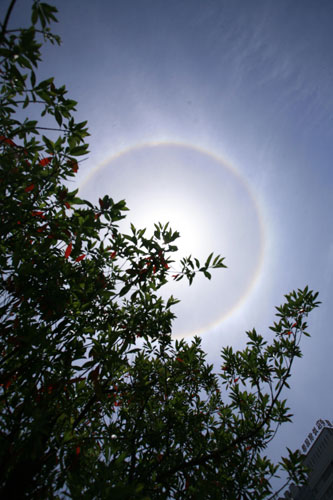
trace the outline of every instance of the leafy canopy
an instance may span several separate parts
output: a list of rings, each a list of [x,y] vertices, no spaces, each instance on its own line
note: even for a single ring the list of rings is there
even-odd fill
[[[88,153],[86,122],[77,123],[74,118],[76,102],[68,98],[65,86],[57,87],[53,77],[39,82],[37,70],[43,42],[60,43],[59,38],[51,33],[49,25],[56,20],[56,7],[37,1],[32,2],[31,26],[9,30],[8,23],[16,0],[12,0],[1,26],[0,45],[0,85],[1,221],[0,256],[1,273],[0,402],[0,498],[160,499],[173,498],[262,499],[271,494],[270,480],[281,468],[287,470],[289,482],[303,483],[306,477],[300,454],[291,452],[276,466],[263,453],[281,423],[292,420],[285,400],[281,399],[282,390],[287,387],[294,359],[301,356],[300,339],[306,332],[306,316],[318,304],[316,294],[306,288],[285,296],[287,302],[277,309],[277,321],[271,329],[275,335],[269,342],[254,330],[247,333],[247,348],[235,352],[231,346],[221,350],[222,368],[215,374],[196,336],[191,343],[171,339],[174,297],[162,300],[158,290],[170,280],[192,279],[200,272],[210,279],[209,269],[225,267],[223,258],[210,254],[204,265],[191,256],[181,260],[179,272],[171,275],[178,233],[158,222],[152,236],[132,225],[130,234],[121,233],[117,223],[124,218],[127,208],[124,200],[116,202],[108,195],[101,197],[96,205],[80,198],[77,190],[71,191],[69,181],[77,174],[81,157]]]

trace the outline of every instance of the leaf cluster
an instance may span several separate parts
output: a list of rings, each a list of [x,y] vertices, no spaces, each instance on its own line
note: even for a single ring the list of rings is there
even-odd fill
[[[76,102],[68,98],[65,86],[56,87],[54,78],[38,81],[38,68],[43,42],[60,43],[60,38],[51,33],[49,25],[56,20],[56,7],[37,1],[32,2],[31,27],[9,31],[8,22],[15,0],[10,5],[1,27],[0,48],[0,191],[1,195],[0,278],[0,494],[1,498],[123,498],[153,499],[182,498],[255,499],[266,498],[271,492],[270,480],[279,469],[262,453],[280,425],[292,419],[281,392],[288,385],[293,359],[301,356],[300,338],[307,334],[305,318],[318,304],[316,294],[306,288],[286,296],[286,303],[278,309],[278,322],[271,328],[275,336],[270,343],[254,330],[249,333],[246,350],[234,352],[231,346],[222,349],[222,370],[217,374],[207,362],[198,337],[191,342],[172,340],[173,306],[179,301],[175,298],[162,299],[158,291],[170,280],[178,281],[186,277],[190,285],[198,272],[211,279],[211,269],[225,268],[224,258],[210,254],[203,264],[191,256],[182,259],[177,270],[172,256],[179,233],[157,222],[152,236],[132,225],[129,234],[120,233],[118,224],[126,215],[126,203],[105,195],[94,204],[82,199],[69,186],[79,167],[79,158],[88,152],[86,122],[76,123],[74,115]],[[280,463],[294,482],[306,481],[300,455],[291,453]]]

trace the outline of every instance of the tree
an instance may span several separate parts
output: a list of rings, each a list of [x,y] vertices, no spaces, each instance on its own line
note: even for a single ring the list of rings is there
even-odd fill
[[[281,423],[292,420],[281,391],[288,385],[293,360],[301,355],[299,343],[307,328],[305,318],[318,304],[316,294],[306,288],[286,295],[286,303],[276,309],[279,320],[273,325],[274,338],[270,343],[254,330],[247,333],[248,343],[245,350],[234,352],[231,346],[222,349],[222,368],[217,374],[207,362],[198,337],[190,343],[171,339],[174,297],[164,301],[157,293],[170,278],[177,281],[186,277],[190,284],[198,271],[210,278],[209,268],[225,268],[223,257],[210,255],[203,265],[193,257],[183,258],[178,273],[170,276],[178,233],[158,223],[151,238],[132,225],[130,234],[121,233],[117,224],[128,210],[124,201],[115,202],[107,195],[99,199],[98,206],[79,198],[77,190],[69,191],[68,182],[80,168],[77,158],[88,153],[86,122],[76,123],[73,116],[76,102],[67,98],[65,86],[56,87],[53,77],[39,82],[37,70],[43,40],[59,44],[59,38],[51,33],[49,26],[56,18],[56,7],[37,1],[32,2],[31,27],[8,30],[8,22],[16,0],[12,0],[1,27],[0,49],[1,65],[0,149],[1,153],[0,189],[2,203],[0,253],[1,270],[0,405],[0,498],[119,498],[144,499],[183,498],[254,499],[267,498],[271,492],[270,480],[282,466],[294,482],[303,483],[306,477],[300,454],[291,452],[276,466],[262,453]],[[39,112],[40,121],[23,116],[30,109],[30,117]],[[53,118],[57,126],[49,126]]]

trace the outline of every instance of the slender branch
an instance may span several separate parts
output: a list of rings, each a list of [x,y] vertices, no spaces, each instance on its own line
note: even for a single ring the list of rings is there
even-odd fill
[[[37,33],[39,33],[44,35],[51,34],[47,31],[45,31],[38,29],[33,30]],[[21,29],[9,29],[11,30],[6,30],[7,33],[11,33],[20,32],[23,30]]]
[[[268,500],[272,500],[276,499],[278,494],[285,488],[287,487],[290,482],[290,479],[288,479],[273,495],[268,498]]]
[[[142,408],[141,408],[138,416],[137,417],[135,425],[132,434],[131,442],[132,446],[132,451],[130,465],[129,479],[132,481],[135,468],[136,457],[136,453],[137,451],[134,446],[135,442],[135,439],[137,428],[150,397],[150,395],[148,395],[143,403]]]
[[[35,129],[40,130],[46,130],[62,132],[68,132],[70,131],[66,129],[47,127],[35,127],[33,128],[25,128],[25,130],[29,132],[30,131]]]
[[[33,104],[35,103],[42,104],[46,104],[45,101],[39,100],[29,100],[29,104]],[[11,104],[21,104],[25,103],[25,100],[19,100],[15,101],[12,101]],[[3,102],[2,104],[4,104]]]
[[[1,37],[4,37],[9,20],[12,10],[16,2],[16,0],[12,0],[10,5],[7,11],[5,19],[3,24],[1,33]],[[1,44],[1,40],[0,42]]]

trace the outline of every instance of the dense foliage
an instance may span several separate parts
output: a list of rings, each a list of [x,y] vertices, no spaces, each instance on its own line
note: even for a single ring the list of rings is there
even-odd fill
[[[262,453],[281,423],[289,421],[291,416],[280,392],[288,385],[293,359],[301,356],[299,342],[306,329],[305,317],[317,304],[316,295],[306,288],[287,295],[285,304],[277,309],[278,322],[272,327],[274,338],[269,342],[254,330],[249,333],[246,350],[235,352],[230,346],[222,349],[222,368],[217,374],[206,361],[197,336],[191,343],[171,339],[174,297],[162,301],[158,291],[168,280],[193,279],[198,271],[210,278],[209,268],[225,268],[222,257],[210,255],[204,264],[193,258],[184,258],[176,275],[171,275],[172,255],[177,249],[175,242],[179,235],[168,227],[157,223],[152,237],[132,226],[130,234],[122,234],[117,225],[127,209],[124,201],[115,202],[107,194],[95,205],[79,198],[77,190],[70,191],[68,182],[80,168],[78,158],[87,153],[87,123],[76,123],[73,116],[76,103],[68,98],[65,87],[56,87],[53,77],[39,82],[37,69],[43,41],[59,44],[59,38],[50,32],[49,23],[56,20],[54,6],[32,1],[31,27],[9,30],[8,22],[16,0],[12,0],[1,26],[0,51],[0,78],[1,228],[0,251],[1,278],[0,395],[0,498],[155,499],[177,498],[258,499],[268,497],[271,491],[270,481],[279,469]],[[280,464],[295,483],[305,478],[299,453],[290,453]]]

